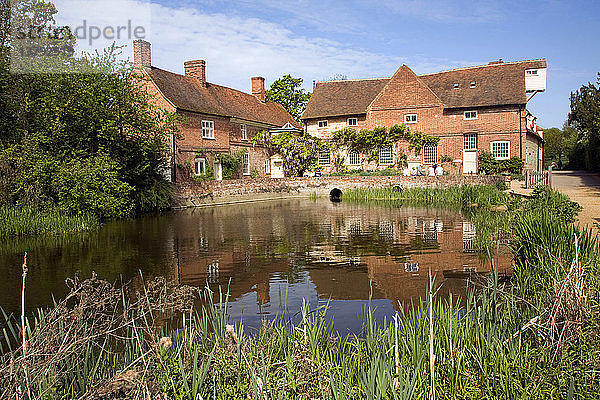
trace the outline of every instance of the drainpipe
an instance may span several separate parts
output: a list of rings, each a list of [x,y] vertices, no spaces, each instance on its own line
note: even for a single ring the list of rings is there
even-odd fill
[[[172,137],[172,175],[171,173],[172,182],[175,183],[176,181],[176,163],[175,159],[176,153],[176,149],[175,134],[173,134]]]
[[[520,158],[523,159],[522,136],[522,108],[523,107],[519,106],[519,137],[520,139],[519,144]]]

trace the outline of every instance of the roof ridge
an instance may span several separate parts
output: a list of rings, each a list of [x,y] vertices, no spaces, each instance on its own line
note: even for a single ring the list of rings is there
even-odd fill
[[[530,59],[528,60],[514,61],[497,63],[465,67],[461,67],[435,72],[417,75],[420,77],[433,75],[450,72],[465,70],[481,68],[494,67],[524,63],[534,62],[539,61],[547,61],[544,57],[539,59]]]
[[[366,78],[348,79],[332,80],[316,81],[315,79],[315,83],[329,83],[350,82],[363,81],[378,80],[391,79],[391,77],[381,77],[379,78]]]

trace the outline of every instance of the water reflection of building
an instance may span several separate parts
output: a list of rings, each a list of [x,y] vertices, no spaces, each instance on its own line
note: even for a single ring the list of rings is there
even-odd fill
[[[180,262],[179,280],[183,283],[203,286],[207,280],[212,285],[229,286],[230,295],[235,299],[255,291],[257,304],[269,303],[271,298],[271,283],[275,278],[295,284],[301,271],[307,271],[320,299],[367,300],[372,289],[374,298],[388,298],[406,303],[423,296],[427,287],[429,269],[435,277],[438,284],[443,282],[442,293],[451,290],[455,293],[464,292],[464,281],[457,279],[444,279],[444,271],[473,269],[483,273],[490,268],[479,259],[475,251],[475,228],[457,213],[446,211],[403,208],[364,207],[341,203],[334,207],[324,202],[308,203],[300,200],[296,202],[255,204],[243,207],[226,207],[195,211],[190,217],[181,219],[174,227]],[[500,256],[500,265],[506,269],[510,266],[510,256]]]

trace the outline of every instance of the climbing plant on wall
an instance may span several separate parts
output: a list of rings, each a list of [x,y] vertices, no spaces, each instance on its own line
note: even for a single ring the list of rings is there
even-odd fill
[[[409,143],[409,149],[414,151],[418,155],[425,144],[430,143],[437,144],[440,138],[417,131],[413,131],[404,125],[395,124],[389,130],[385,127],[377,127],[372,130],[365,129],[357,130],[349,127],[332,132],[331,141],[335,148],[345,147],[350,151],[356,151],[365,155],[368,161],[377,161],[379,156],[379,151],[381,147],[392,145],[399,140],[407,140]]]
[[[240,150],[230,153],[219,153],[218,157],[220,161],[222,169],[222,177],[226,180],[233,179],[235,175],[239,173],[243,162],[243,157],[245,153],[246,155],[247,150]]]
[[[273,135],[267,131],[261,131],[251,139],[253,143],[265,146],[271,154],[278,154],[282,157],[285,174],[289,176],[302,176],[305,172],[313,169],[318,166],[318,157],[319,151],[328,149],[328,146],[318,138],[309,135],[305,136],[297,136],[291,133],[284,133]]]

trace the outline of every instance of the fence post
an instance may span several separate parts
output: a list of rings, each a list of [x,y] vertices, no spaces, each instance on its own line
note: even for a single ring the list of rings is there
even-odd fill
[[[529,170],[525,170],[525,188],[528,189],[530,184],[529,181]]]
[[[551,164],[548,169],[548,184],[549,188],[552,188],[552,178],[553,168]]]

